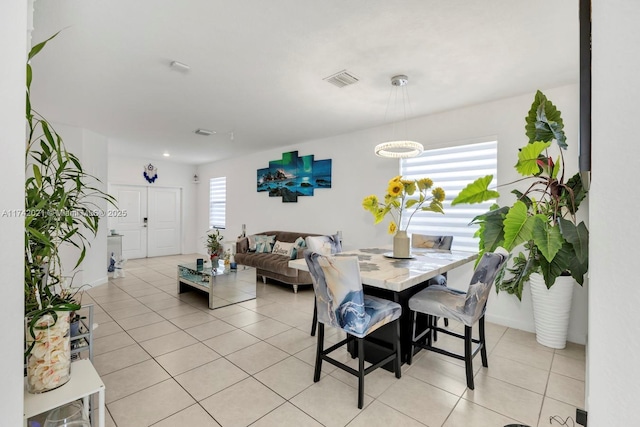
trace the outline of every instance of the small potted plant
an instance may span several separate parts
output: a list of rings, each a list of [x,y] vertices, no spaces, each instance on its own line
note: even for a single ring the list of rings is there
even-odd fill
[[[220,230],[216,228],[214,231],[208,233],[206,241],[206,247],[214,268],[216,267],[220,256],[223,252],[223,246],[222,241],[224,237],[220,234]]]
[[[576,220],[576,211],[586,195],[579,173],[567,178],[565,174],[565,161],[563,152],[567,147],[561,114],[542,92],[538,91],[526,119],[526,134],[529,139],[528,144],[519,150],[515,168],[523,178],[515,182],[525,181],[529,186],[525,191],[513,190],[515,201],[510,205],[503,206],[493,205],[490,211],[475,218],[473,222],[481,226],[476,234],[480,239],[480,254],[493,251],[500,246],[517,253],[511,266],[496,279],[496,288],[515,295],[521,300],[525,282],[530,282],[534,303],[534,314],[537,328],[538,320],[544,316],[536,316],[537,307],[554,307],[547,303],[536,304],[536,294],[556,299],[560,297],[559,279],[569,277],[582,286],[588,267],[588,231],[586,225]],[[463,203],[476,203],[499,197],[499,193],[488,189],[493,176],[485,176],[466,186],[453,201],[452,205]],[[568,313],[564,315],[566,324],[563,336],[556,343],[542,342],[538,331],[538,341],[553,348],[563,348],[568,326]],[[572,280],[563,295],[568,296],[567,313],[570,308],[573,283]],[[559,151],[555,158],[551,151],[555,148]]]

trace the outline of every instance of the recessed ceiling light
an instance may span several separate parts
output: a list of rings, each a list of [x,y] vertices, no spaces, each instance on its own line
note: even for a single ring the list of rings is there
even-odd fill
[[[177,61],[173,61],[170,63],[170,67],[175,70],[184,71],[188,71],[190,70],[190,66],[186,64]]]
[[[170,154],[167,152],[166,152],[162,154],[164,155],[162,156],[166,157],[170,157]]]
[[[216,133],[216,131],[199,128],[194,131],[197,135],[209,136]]]

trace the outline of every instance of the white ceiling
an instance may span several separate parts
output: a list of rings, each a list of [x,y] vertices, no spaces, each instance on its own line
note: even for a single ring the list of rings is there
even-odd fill
[[[419,116],[578,82],[578,0],[546,0],[526,1],[504,0],[168,0],[36,0],[32,43],[39,43],[60,29],[64,29],[34,60],[33,106],[51,121],[82,127],[109,137],[112,153],[157,159],[167,150],[171,160],[196,164],[382,125],[391,89],[390,76],[408,74],[411,116]],[[361,80],[353,85],[338,89],[322,79],[345,68]],[[174,71],[168,64],[175,59],[192,67],[188,72]],[[197,127],[215,130],[217,134],[206,138],[192,133]]]

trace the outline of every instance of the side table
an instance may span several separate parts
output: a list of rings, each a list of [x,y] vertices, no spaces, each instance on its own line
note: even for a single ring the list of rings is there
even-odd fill
[[[32,394],[27,392],[26,381],[25,377],[24,396],[24,426],[26,427],[29,418],[53,409],[65,404],[79,399],[83,400],[85,415],[88,415],[89,407],[89,397],[94,394],[98,393],[98,427],[105,427],[105,388],[104,384],[90,361],[85,359],[71,363],[71,379],[64,385],[54,390],[39,394]],[[91,422],[92,426],[96,426],[96,419],[92,411]]]

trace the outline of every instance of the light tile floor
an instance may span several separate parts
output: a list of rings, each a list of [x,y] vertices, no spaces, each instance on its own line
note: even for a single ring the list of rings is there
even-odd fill
[[[537,344],[533,334],[492,324],[487,325],[489,368],[483,368],[478,357],[474,360],[476,389],[467,390],[463,363],[437,354],[420,351],[411,366],[404,365],[401,380],[385,370],[376,370],[365,379],[365,407],[357,409],[357,380],[328,363],[323,364],[323,376],[318,384],[312,381],[316,339],[309,335],[313,309],[313,291],[307,287],[294,294],[291,287],[272,283],[265,284],[258,278],[257,299],[215,310],[208,310],[206,296],[193,292],[176,294],[176,263],[195,260],[195,254],[128,261],[125,278],[114,279],[85,293],[82,304],[94,303],[97,322],[94,363],[106,386],[107,426],[128,427],[161,426],[366,426],[495,427],[517,422],[537,426],[561,425],[550,421],[550,416],[575,417],[575,408],[584,406],[585,354],[583,346],[570,344],[563,350],[553,350]],[[442,335],[438,342],[461,350],[461,341]],[[341,335],[327,330],[328,341],[336,342]],[[344,363],[354,363],[343,351]]]

